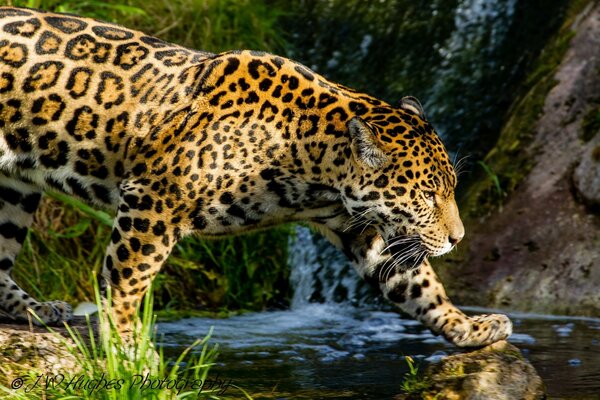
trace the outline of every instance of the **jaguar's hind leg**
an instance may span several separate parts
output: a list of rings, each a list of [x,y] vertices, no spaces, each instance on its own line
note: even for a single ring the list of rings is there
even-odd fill
[[[59,301],[45,302],[40,302],[31,297],[14,282],[11,275],[16,258],[26,237],[27,231],[33,220],[33,215],[39,204],[41,197],[41,191],[34,186],[0,174],[0,308],[16,319],[27,320],[28,316],[27,308],[32,309],[47,325],[70,319],[72,315],[71,307],[67,303]]]

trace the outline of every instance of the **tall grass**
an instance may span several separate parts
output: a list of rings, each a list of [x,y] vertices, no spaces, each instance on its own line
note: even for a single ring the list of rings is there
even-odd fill
[[[173,310],[213,309],[226,312],[239,309],[257,310],[285,305],[289,297],[287,258],[287,239],[291,230],[285,227],[250,235],[209,242],[196,238],[189,238],[179,243],[156,280],[155,300],[158,308]],[[284,36],[276,26],[276,21],[282,13],[281,9],[261,0],[130,0],[123,1],[74,0],[0,0],[1,5],[24,6],[62,12],[68,12],[118,23],[188,47],[216,52],[236,48],[247,48],[281,52],[285,46]],[[16,279],[26,290],[42,300],[62,299],[74,303],[93,299],[91,271],[100,272],[105,247],[109,240],[111,216],[105,213],[99,213],[79,202],[71,200],[66,196],[55,195],[44,201],[37,213],[15,268]]]
[[[145,297],[140,325],[134,336],[134,341],[126,344],[119,334],[110,313],[106,313],[98,289],[98,285],[94,285],[96,303],[100,311],[98,319],[98,336],[94,328],[95,324],[88,319],[89,340],[83,338],[80,332],[67,326],[70,340],[58,335],[64,347],[68,349],[76,361],[74,369],[50,376],[45,375],[45,371],[31,371],[26,375],[12,379],[8,386],[0,385],[0,398],[2,393],[13,399],[104,399],[108,400],[205,398],[216,399],[227,392],[239,394],[238,398],[244,397],[250,398],[243,390],[235,387],[230,379],[216,376],[212,378],[208,373],[217,356],[217,345],[211,346],[207,343],[211,334],[196,341],[186,349],[174,360],[165,360],[162,349],[156,354],[153,346],[156,341],[155,318],[152,305],[152,289]],[[57,335],[50,327],[46,329]],[[110,292],[107,303],[110,304]]]

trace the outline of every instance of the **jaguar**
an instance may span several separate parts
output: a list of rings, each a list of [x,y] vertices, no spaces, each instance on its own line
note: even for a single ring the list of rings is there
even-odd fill
[[[116,213],[103,264],[101,282],[112,290],[112,312],[125,338],[135,330],[136,311],[146,290],[180,238],[193,234],[209,239],[270,227],[285,222],[303,221],[313,226],[349,257],[358,273],[400,309],[458,346],[482,346],[508,337],[512,331],[511,321],[504,315],[467,316],[452,304],[428,259],[451,251],[465,235],[455,199],[457,175],[445,149],[417,99],[406,95],[393,105],[332,82],[303,65],[286,58],[258,51],[230,51],[218,54],[192,50],[114,24],[76,16],[22,8],[0,7],[0,308],[17,319],[25,319],[32,310],[48,325],[71,319],[72,308],[63,301],[38,302],[12,279],[13,267],[44,190],[58,191]]]

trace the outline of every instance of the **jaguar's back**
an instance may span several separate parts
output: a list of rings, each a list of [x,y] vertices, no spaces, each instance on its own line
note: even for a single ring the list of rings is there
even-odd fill
[[[184,103],[192,92],[199,64],[212,54],[189,50],[125,28],[87,18],[74,17],[31,10],[0,7],[0,129],[0,171],[19,174],[41,186],[51,186],[99,204],[114,204],[117,195],[107,182],[114,183],[122,177],[127,152],[135,148],[135,138],[145,136],[149,130],[180,102]],[[30,153],[32,146],[37,150],[35,155]],[[105,156],[114,153],[115,157]]]

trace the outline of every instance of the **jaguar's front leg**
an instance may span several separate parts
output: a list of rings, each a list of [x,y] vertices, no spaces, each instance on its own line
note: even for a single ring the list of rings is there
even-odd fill
[[[385,251],[386,247],[384,241],[375,230],[371,229],[359,234],[341,232],[337,233],[330,232],[327,236],[336,244],[340,246],[353,261],[358,273],[366,280],[381,291],[384,296],[406,313],[417,319],[435,333],[443,335],[446,339],[461,347],[484,346],[509,337],[513,331],[511,322],[505,315],[495,314],[468,317],[450,302],[441,283],[432,268],[428,260],[413,268],[402,266],[395,266],[390,254]]]
[[[364,276],[378,285],[385,297],[405,312],[419,320],[436,334],[441,334],[448,340],[461,347],[466,347],[487,345],[506,338],[512,334],[512,323],[505,315],[496,314],[468,317],[456,307],[449,300],[441,283],[432,268],[428,260],[424,260],[417,268],[402,271],[394,270],[389,274],[385,274],[385,262],[367,269]]]

